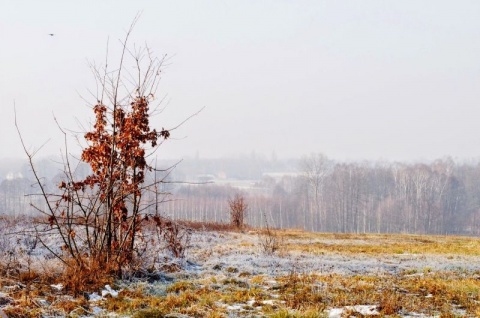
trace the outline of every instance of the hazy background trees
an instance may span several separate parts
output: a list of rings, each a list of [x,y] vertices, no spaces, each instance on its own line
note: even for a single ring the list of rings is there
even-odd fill
[[[158,175],[157,180],[163,179],[161,192],[173,194],[162,196],[159,211],[166,216],[179,219],[230,223],[228,200],[240,191],[245,197],[250,209],[245,220],[247,224],[262,227],[266,220],[270,226],[281,228],[299,228],[315,231],[344,232],[405,233],[460,234],[475,235],[480,233],[480,162],[455,162],[450,158],[421,163],[377,162],[340,162],[332,160],[322,154],[309,154],[299,159],[281,160],[273,156],[269,158],[253,153],[249,155],[220,159],[185,158],[169,175]],[[31,213],[29,194],[35,192],[27,167],[10,167],[0,182],[0,213],[7,214]],[[43,181],[52,186],[57,183],[58,170],[53,159],[43,160],[40,166],[48,177]],[[158,161],[163,166],[173,166],[177,161]],[[169,183],[168,181],[188,181],[188,183]],[[146,198],[153,201],[158,198]],[[83,172],[88,175],[88,168]]]

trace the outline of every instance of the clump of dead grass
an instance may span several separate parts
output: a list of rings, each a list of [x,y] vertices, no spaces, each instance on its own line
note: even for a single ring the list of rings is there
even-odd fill
[[[93,258],[87,258],[84,263],[78,264],[72,259],[67,261],[67,263],[63,272],[61,281],[65,283],[65,290],[75,296],[77,296],[85,292],[98,290],[108,284],[112,284],[116,275],[115,268],[112,266],[111,268],[103,266]]]
[[[233,225],[230,223],[208,222],[180,220],[176,221],[182,225],[193,230],[202,231],[228,232],[238,232],[238,228]],[[244,229],[248,228],[245,224]]]

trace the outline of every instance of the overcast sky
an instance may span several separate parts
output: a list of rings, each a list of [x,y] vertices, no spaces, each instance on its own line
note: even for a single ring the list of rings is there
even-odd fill
[[[34,149],[50,139],[42,154],[59,153],[62,138],[53,119],[53,113],[63,126],[76,130],[94,117],[86,101],[96,102],[89,92],[96,89],[88,62],[104,63],[109,38],[110,63],[115,65],[121,47],[119,43],[137,13],[142,12],[131,38],[131,43],[148,44],[158,57],[168,53],[171,63],[165,70],[157,95],[167,96],[168,106],[164,113],[152,119],[153,126],[168,128],[205,106],[204,111],[176,131],[172,140],[159,150],[159,157],[168,158],[190,156],[197,153],[202,157],[215,157],[254,152],[268,156],[296,157],[313,152],[321,152],[332,158],[361,160],[366,159],[407,160],[431,159],[449,155],[455,158],[480,158],[480,1],[407,0],[395,1],[317,1],[121,1],[0,1],[0,157],[14,157],[22,155],[14,124],[14,100],[20,127],[29,149]]]

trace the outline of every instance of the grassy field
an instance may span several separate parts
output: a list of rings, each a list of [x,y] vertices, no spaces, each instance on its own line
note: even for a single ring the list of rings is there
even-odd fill
[[[290,230],[272,232],[267,235],[259,230],[245,233],[199,231],[194,234],[188,256],[180,270],[163,274],[162,279],[153,280],[137,279],[111,282],[113,289],[119,292],[114,298],[109,293],[92,302],[88,294],[73,297],[54,290],[49,285],[60,282],[39,272],[0,278],[0,307],[2,296],[11,300],[1,310],[9,317],[68,316],[72,317],[117,315],[127,317],[372,317],[480,317],[480,240],[476,238],[443,236],[352,234],[327,234]],[[266,245],[271,240],[277,245],[273,252]]]

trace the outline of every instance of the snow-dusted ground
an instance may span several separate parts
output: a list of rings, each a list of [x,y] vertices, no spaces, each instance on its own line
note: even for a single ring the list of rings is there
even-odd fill
[[[321,255],[315,255],[294,251],[281,251],[273,255],[268,255],[263,252],[258,235],[250,233],[230,233],[202,232],[194,234],[188,258],[195,265],[186,267],[185,272],[195,277],[203,277],[224,275],[229,276],[228,272],[241,273],[247,273],[253,275],[265,275],[271,278],[271,284],[276,284],[275,277],[285,276],[294,272],[300,274],[318,274],[325,275],[329,274],[350,275],[393,275],[410,272],[412,276],[422,276],[425,270],[431,273],[436,272],[450,271],[468,273],[480,271],[480,257],[476,256],[456,255],[414,254],[387,254],[377,255],[359,254],[325,253]],[[331,308],[326,312],[327,318],[344,317],[345,312],[355,312],[363,316],[378,315],[377,306],[357,304],[359,305],[340,308]],[[315,243],[334,244],[372,244],[372,242],[335,239],[316,240]],[[241,312],[243,304],[226,307],[233,313],[232,317]],[[437,317],[415,313],[403,314],[402,317]],[[465,311],[458,309],[454,314],[460,317],[465,315]]]
[[[252,274],[263,274],[277,276],[290,274],[293,270],[298,273],[337,274],[347,275],[356,274],[396,274],[406,271],[422,271],[427,268],[431,271],[473,271],[480,270],[480,257],[476,256],[407,254],[392,254],[380,255],[356,254],[326,253],[322,255],[315,255],[292,251],[280,252],[273,255],[265,255],[259,243],[259,236],[254,234],[204,232],[195,234],[192,240],[192,246],[187,257],[199,265],[198,270],[208,273],[217,265],[233,267],[242,272],[248,272]],[[324,244],[344,244],[341,239],[335,240],[327,239]],[[314,243],[323,242],[318,240]]]
[[[253,233],[195,231],[192,236],[185,260],[177,260],[183,267],[179,272],[166,274],[166,279],[161,279],[148,285],[145,290],[152,294],[165,295],[167,286],[175,281],[213,277],[219,278],[246,275],[250,276],[263,275],[269,279],[272,285],[276,283],[276,278],[288,275],[292,273],[356,275],[392,275],[408,272],[421,274],[426,269],[431,272],[441,271],[480,272],[480,257],[463,255],[391,254],[380,255],[329,253],[318,255],[283,249],[273,255],[266,254],[262,249],[259,234]],[[55,262],[44,248],[30,235],[21,234],[26,224],[4,224],[0,230],[4,235],[0,235],[0,253],[3,260],[24,268],[27,263],[36,263]],[[330,317],[341,317],[347,311],[355,311],[363,315],[379,315],[376,306],[359,305],[341,308],[330,308],[326,314]],[[225,305],[230,317],[244,316],[243,307],[253,305],[253,303]],[[4,283],[0,291],[0,317],[2,317],[2,308],[12,303],[9,293],[9,287]],[[92,301],[97,301],[108,295],[115,297],[117,291],[108,286],[96,293],[90,293]],[[352,240],[333,239],[316,239],[314,244],[351,244]],[[106,314],[101,307],[91,303],[92,316]],[[264,304],[275,303],[277,295],[272,294],[272,299],[263,300]],[[427,317],[412,313],[403,317]],[[128,288],[129,283],[119,283],[120,287]],[[55,237],[53,234],[48,240],[54,245]],[[355,244],[369,244],[358,239]],[[151,249],[149,253],[158,253],[158,249]],[[147,260],[155,255],[146,255]],[[60,285],[51,288],[62,289]],[[308,240],[302,242],[308,244]]]

